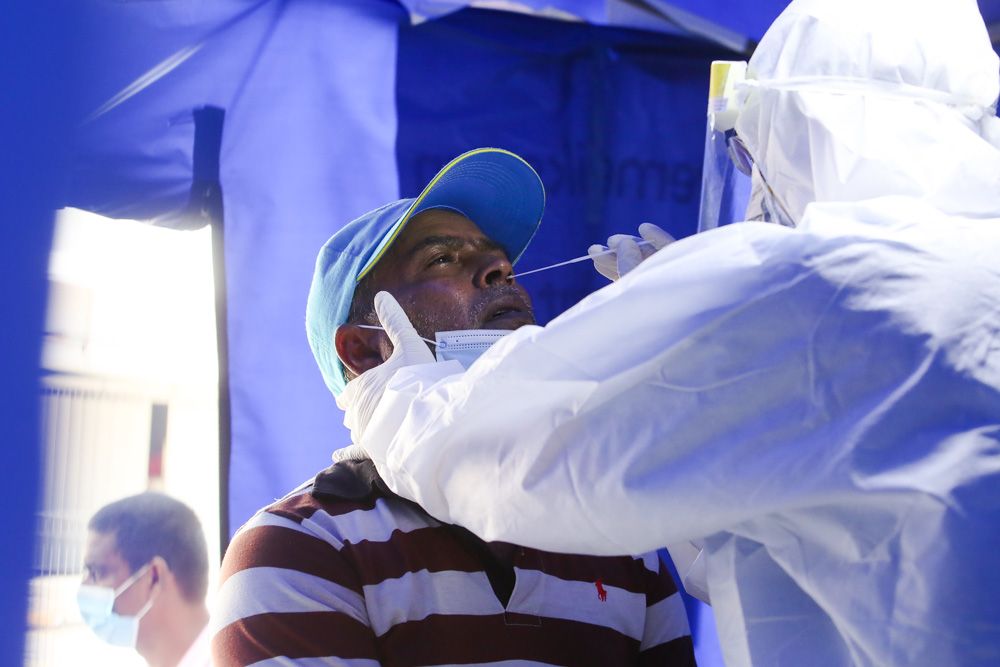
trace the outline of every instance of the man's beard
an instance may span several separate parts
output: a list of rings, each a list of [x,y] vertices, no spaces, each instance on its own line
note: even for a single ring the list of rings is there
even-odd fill
[[[491,328],[487,319],[499,302],[510,302],[527,315],[531,323],[535,322],[531,303],[523,291],[514,285],[504,284],[481,290],[462,318],[465,321],[457,321],[458,318],[443,318],[436,314],[423,311],[409,312],[416,309],[405,308],[410,315],[410,320],[419,335],[427,339],[434,340],[436,333],[441,331],[471,329]]]

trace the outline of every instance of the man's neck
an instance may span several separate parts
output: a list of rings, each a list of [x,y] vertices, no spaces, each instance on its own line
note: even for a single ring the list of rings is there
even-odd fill
[[[163,622],[157,626],[155,635],[149,638],[147,644],[140,653],[150,667],[176,667],[188,650],[199,636],[209,620],[209,614],[206,606],[202,603],[186,606],[174,614],[164,614]]]

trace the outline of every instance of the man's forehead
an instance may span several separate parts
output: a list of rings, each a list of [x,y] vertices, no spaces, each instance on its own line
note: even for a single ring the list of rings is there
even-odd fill
[[[478,249],[505,251],[500,244],[486,235],[473,221],[456,211],[445,209],[432,209],[420,213],[407,222],[406,226],[400,236],[393,244],[388,254],[399,259],[405,258],[428,246],[470,244]]]
[[[488,238],[475,222],[459,212],[448,209],[431,209],[418,214],[408,221],[399,240],[405,243],[407,239],[413,241],[428,235],[442,235],[467,236],[471,238]]]

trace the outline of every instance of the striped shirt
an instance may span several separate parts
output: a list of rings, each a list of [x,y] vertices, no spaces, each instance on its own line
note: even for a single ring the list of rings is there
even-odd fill
[[[258,513],[237,533],[225,556],[213,624],[213,655],[216,667],[345,665],[361,667],[407,665],[694,665],[693,650],[683,603],[670,576],[655,553],[639,558],[555,554],[502,543],[485,543],[461,528],[437,522],[416,505],[392,494],[378,477],[370,461],[337,464],[319,474],[315,480]]]

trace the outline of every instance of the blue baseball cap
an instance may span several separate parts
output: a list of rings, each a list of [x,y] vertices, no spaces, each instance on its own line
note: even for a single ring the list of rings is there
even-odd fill
[[[455,210],[471,220],[490,238],[502,246],[513,264],[520,258],[540,224],[545,202],[544,188],[540,178],[528,163],[514,153],[496,148],[480,148],[460,155],[444,166],[416,198],[399,200],[364,214],[339,230],[324,244],[318,255],[306,307],[306,329],[310,346],[327,386],[336,397],[342,392],[346,383],[344,368],[337,355],[334,340],[336,329],[346,322],[357,284],[370,272],[413,217],[426,210],[440,208]]]

